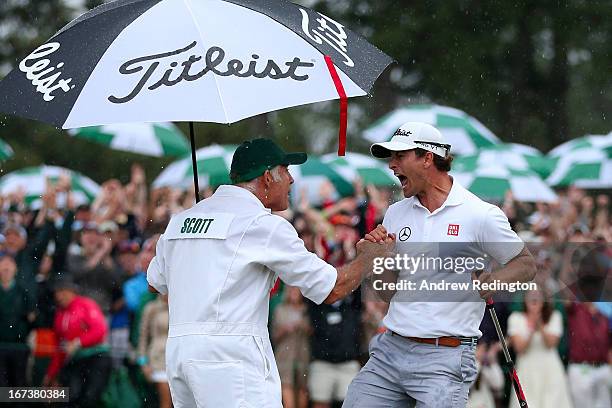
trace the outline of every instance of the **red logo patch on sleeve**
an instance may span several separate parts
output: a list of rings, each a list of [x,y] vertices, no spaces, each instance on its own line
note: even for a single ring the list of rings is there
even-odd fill
[[[459,227],[461,227],[457,224],[449,224],[448,226],[448,230],[447,235],[452,236],[458,236],[459,234]]]

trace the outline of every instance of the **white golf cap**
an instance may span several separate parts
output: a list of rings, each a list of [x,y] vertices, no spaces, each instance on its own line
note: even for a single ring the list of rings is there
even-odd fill
[[[392,138],[389,142],[376,143],[371,146],[371,153],[374,157],[381,158],[386,158],[390,157],[392,151],[404,151],[419,148],[429,151],[443,158],[447,157],[451,146],[447,144],[445,139],[438,129],[428,124],[419,122],[407,122],[402,125],[394,134]]]

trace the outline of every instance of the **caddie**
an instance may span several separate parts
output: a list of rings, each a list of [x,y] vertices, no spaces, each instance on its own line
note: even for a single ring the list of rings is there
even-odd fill
[[[281,383],[268,335],[269,292],[278,276],[288,285],[299,287],[304,296],[316,303],[332,303],[352,292],[372,268],[373,258],[389,253],[394,247],[393,237],[386,237],[383,245],[362,240],[357,245],[357,257],[353,262],[337,270],[307,250],[291,224],[283,218],[271,212],[288,209],[290,187],[293,182],[287,166],[305,163],[307,156],[303,153],[286,153],[270,139],[254,139],[239,146],[233,157],[230,176],[234,185],[223,185],[209,198],[174,216],[158,242],[155,257],[148,268],[147,277],[151,289],[169,295],[169,331],[166,352],[166,363],[173,404],[176,408],[191,407],[251,407],[256,408],[281,407]]]
[[[417,260],[424,253],[456,261],[457,270],[448,270],[433,261],[434,266],[412,270],[399,269],[398,280],[442,282],[454,279],[469,281],[464,301],[458,301],[448,290],[437,293],[396,292],[391,300],[388,312],[383,321],[387,331],[375,337],[370,344],[370,359],[350,385],[343,408],[383,408],[401,407],[456,408],[466,406],[469,389],[476,377],[475,346],[481,334],[479,327],[485,312],[484,299],[492,294],[493,290],[474,291],[473,279],[483,283],[529,281],[535,276],[535,262],[524,244],[512,229],[505,214],[497,207],[483,201],[468,191],[449,175],[452,160],[449,144],[437,129],[425,123],[409,122],[401,126],[389,142],[374,144],[371,149],[372,156],[389,159],[389,166],[401,182],[404,199],[390,206],[382,224],[365,237],[372,241],[382,241],[391,233],[397,236],[396,251],[399,255],[406,254]],[[488,272],[491,257],[504,267],[492,273]],[[473,265],[465,272],[459,261],[474,257]],[[486,270],[477,276],[475,271]]]

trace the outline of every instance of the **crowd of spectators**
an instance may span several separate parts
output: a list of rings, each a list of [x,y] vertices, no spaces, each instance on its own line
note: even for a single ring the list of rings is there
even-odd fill
[[[125,395],[130,389],[108,391],[117,372],[127,373],[136,406],[172,406],[164,365],[165,340],[168,328],[168,299],[147,292],[146,270],[155,253],[155,245],[171,216],[193,204],[194,192],[167,188],[149,191],[143,169],[134,164],[129,184],[123,185],[116,179],[104,182],[100,194],[91,205],[74,206],[67,178],[48,184],[39,209],[28,208],[21,192],[0,198],[0,386],[22,386],[61,385],[70,387],[72,406],[113,406],[111,395]],[[531,245],[539,267],[536,280],[543,290],[519,295],[498,303],[498,312],[511,346],[528,401],[539,407],[610,407],[612,304],[593,294],[604,292],[610,267],[612,235],[609,196],[572,188],[560,193],[558,203],[532,205],[515,201],[510,194],[500,205],[521,237]],[[316,305],[304,298],[297,289],[277,283],[270,296],[270,332],[282,381],[283,403],[286,408],[335,407],[344,399],[348,385],[367,359],[369,339],[385,330],[382,321],[388,305],[362,297],[359,291],[333,305]],[[280,214],[292,222],[306,247],[334,266],[340,267],[355,256],[355,243],[382,220],[388,206],[399,198],[396,191],[355,183],[355,196],[333,201],[328,189],[321,189],[321,204],[313,207],[301,193],[293,207]],[[490,321],[485,317],[477,353],[479,375],[470,394],[469,407],[505,407],[516,403],[508,382],[497,336]],[[59,193],[68,197],[61,207],[56,204]]]

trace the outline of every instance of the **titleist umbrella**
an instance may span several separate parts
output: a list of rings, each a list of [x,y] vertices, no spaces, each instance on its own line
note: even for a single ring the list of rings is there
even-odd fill
[[[343,154],[346,125],[346,98],[367,95],[377,78],[393,60],[361,37],[327,16],[285,0],[118,0],[95,8],[71,22],[45,43],[26,56],[0,84],[0,111],[49,123],[64,129],[127,122],[199,121],[203,122],[232,123],[251,116],[288,107],[335,99],[341,99],[341,132],[339,154]]]

